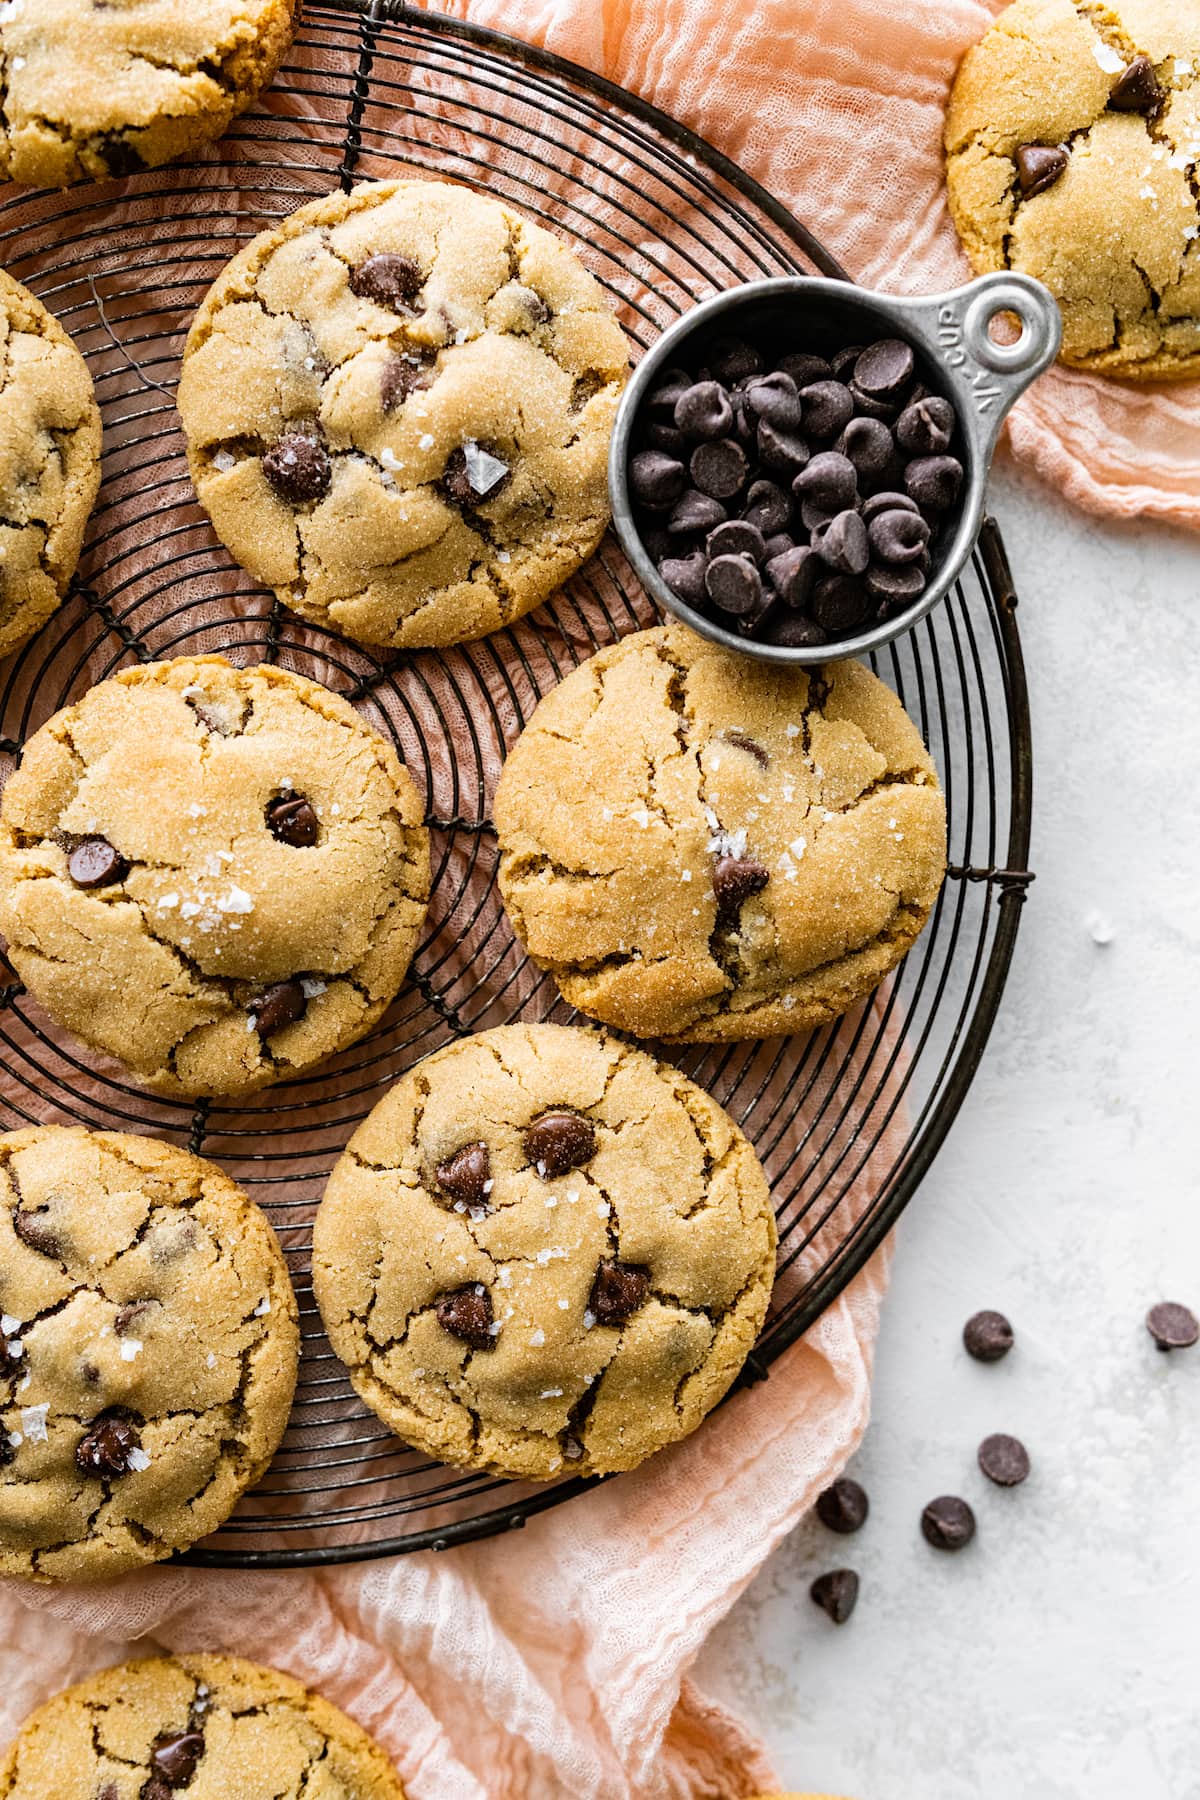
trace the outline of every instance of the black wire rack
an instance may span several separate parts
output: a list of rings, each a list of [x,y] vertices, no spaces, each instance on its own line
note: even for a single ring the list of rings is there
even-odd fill
[[[459,1543],[514,1526],[581,1491],[578,1480],[535,1487],[447,1469],[402,1446],[359,1404],[320,1329],[309,1282],[310,1225],[324,1179],[351,1131],[402,1070],[452,1037],[516,1019],[573,1016],[515,944],[497,897],[489,798],[504,755],[542,694],[600,646],[655,617],[612,538],[560,597],[507,632],[450,650],[379,656],[297,620],[230,563],[195,504],[172,398],[189,318],[220,268],[251,237],[319,193],[406,171],[474,183],[575,241],[639,351],[691,303],[742,279],[808,270],[845,273],[786,208],[686,128],[596,76],[488,30],[383,0],[323,0],[309,5],[287,65],[261,107],[197,162],[52,196],[10,189],[0,204],[0,260],[62,319],[89,360],[105,419],[105,479],[73,595],[47,628],[0,671],[0,753],[10,761],[49,714],[131,661],[219,650],[239,661],[274,660],[339,690],[393,743],[427,793],[435,887],[427,929],[403,994],[371,1036],[315,1074],[240,1104],[159,1102],[61,1035],[14,979],[0,989],[0,1124],[59,1121],[154,1134],[215,1158],[269,1211],[289,1258],[302,1309],[304,1363],[288,1435],[268,1476],[192,1562],[263,1567],[324,1563]],[[929,926],[900,971],[869,1006],[810,1038],[697,1049],[676,1057],[748,1130],[771,1177],[780,1228],[780,1277],[771,1313],[742,1381],[759,1381],[878,1248],[928,1169],[969,1087],[1002,996],[1028,880],[1031,768],[1029,721],[1013,589],[997,527],[987,522],[969,576],[919,629],[872,660],[914,716],[938,764],[948,803],[952,871]]]

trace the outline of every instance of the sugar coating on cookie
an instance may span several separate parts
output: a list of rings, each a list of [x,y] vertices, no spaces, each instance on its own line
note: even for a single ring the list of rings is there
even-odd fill
[[[1107,5],[1078,0],[1015,0],[963,60],[952,94],[945,130],[949,203],[966,250],[977,271],[1014,268],[1044,280],[1060,304],[1064,326],[1062,360],[1074,366],[1137,380],[1183,379],[1200,373],[1200,212],[1194,174],[1200,151],[1200,9],[1193,0],[1113,0]]]
[[[87,365],[59,323],[28,290],[0,270],[0,656],[8,655],[37,631],[58,607],[76,566],[100,479],[101,422]]]
[[[449,1463],[532,1479],[625,1470],[693,1430],[733,1382],[764,1321],[775,1273],[775,1229],[767,1182],[750,1143],[715,1101],[676,1070],[598,1032],[541,1024],[500,1028],[453,1044],[410,1070],[357,1130],[331,1176],[314,1228],[313,1281],[325,1327],[360,1396],[406,1441]]]
[[[236,559],[302,615],[367,643],[400,647],[442,645],[475,638],[511,622],[550,595],[595,548],[609,519],[606,460],[612,422],[627,370],[627,346],[598,285],[563,242],[492,199],[444,182],[390,182],[364,186],[311,203],[247,246],[212,287],[189,333],[179,395],[193,480],[219,536]]]
[[[564,996],[582,1012],[642,1037],[695,1041],[760,1037],[824,1025],[872,989],[909,949],[928,918],[945,871],[945,807],[931,759],[896,696],[860,664],[845,661],[806,671],[776,668],[728,653],[678,625],[633,634],[584,663],[541,702],[504,765],[493,808],[501,849],[499,884],[514,930],[533,958],[553,974]]]
[[[266,664],[242,670],[215,656],[134,667],[97,686],[46,723],[28,743],[0,804],[0,922],[13,968],[54,1018],[92,1046],[118,1058],[146,1085],[173,1094],[229,1094],[288,1078],[358,1039],[379,1018],[400,987],[425,916],[430,880],[428,839],[417,789],[392,750],[344,701],[316,683]]]
[[[46,1702],[28,1718],[0,1764],[0,1800],[166,1800],[178,1790],[195,1794],[198,1800],[367,1800],[404,1800],[404,1789],[390,1761],[368,1735],[343,1712],[290,1677],[241,1659],[211,1654],[188,1654],[176,1657],[154,1656],[103,1670]]]
[[[166,1144],[125,1134],[40,1126],[0,1137],[0,1572],[47,1580],[102,1579],[165,1557],[215,1530],[265,1470],[284,1433],[296,1377],[299,1341],[297,1309],[285,1262],[266,1218],[214,1164]]]
[[[4,0],[0,14],[0,178],[59,188],[79,179],[118,177],[180,157],[219,137],[274,76],[293,36],[293,0],[156,0]]]

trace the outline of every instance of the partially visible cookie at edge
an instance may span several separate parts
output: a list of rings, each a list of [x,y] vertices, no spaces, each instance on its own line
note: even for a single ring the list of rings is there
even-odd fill
[[[0,178],[56,189],[78,180],[122,177],[187,155],[220,136],[273,78],[292,40],[297,0],[192,0],[185,6],[162,0],[9,0],[0,9]]]
[[[359,1127],[332,1172],[314,1229],[313,1283],[327,1333],[361,1397],[403,1440],[448,1463],[533,1479],[623,1471],[694,1430],[734,1381],[762,1326],[774,1281],[776,1236],[768,1185],[752,1146],[718,1103],[675,1069],[600,1032],[533,1023],[501,1028],[455,1042],[409,1070]]]
[[[485,195],[444,182],[371,183],[309,203],[249,244],[214,283],[189,332],[179,395],[192,477],[216,531],[235,559],[302,616],[366,643],[397,647],[444,645],[481,636],[515,620],[552,594],[594,550],[609,520],[606,451],[628,364],[628,347],[597,283],[562,240]]]
[[[404,1800],[404,1788],[389,1759],[361,1727],[327,1700],[278,1671],[225,1655],[195,1653],[176,1656],[153,1656],[105,1669],[49,1699],[28,1718],[0,1763],[0,1800],[168,1800],[179,1791],[239,1800]]]
[[[165,1143],[125,1134],[46,1125],[0,1136],[0,1572],[46,1580],[96,1580],[170,1556],[218,1528],[267,1467],[285,1430],[297,1371],[299,1340],[297,1307],[284,1259],[267,1219],[216,1165]]]
[[[0,657],[8,655],[39,630],[60,604],[76,566],[100,481],[101,421],[87,364],[63,328],[30,291],[0,270]]]
[[[1079,0],[1014,0],[962,61],[952,93],[945,129],[949,202],[956,226],[977,272],[1012,268],[1044,280],[1060,305],[1064,328],[1061,361],[1078,368],[1137,381],[1182,380],[1200,375],[1200,206],[1193,176],[1200,149],[1200,7],[1192,0],[1115,0],[1095,5]]]

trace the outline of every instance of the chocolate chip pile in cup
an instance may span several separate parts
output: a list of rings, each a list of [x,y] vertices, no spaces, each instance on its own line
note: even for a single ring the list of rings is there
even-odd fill
[[[701,362],[667,368],[639,411],[628,478],[634,515],[643,543],[666,584],[685,605],[741,635],[784,646],[813,646],[857,632],[910,607],[926,589],[935,540],[956,509],[965,471],[954,451],[959,424],[952,404],[920,383],[911,347],[895,337],[843,348],[826,357],[805,351],[776,354],[740,337],[712,340]]]

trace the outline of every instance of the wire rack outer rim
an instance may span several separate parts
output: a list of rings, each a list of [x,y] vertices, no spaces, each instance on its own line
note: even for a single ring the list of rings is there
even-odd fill
[[[1010,819],[1005,868],[960,872],[999,888],[996,926],[980,991],[948,1081],[903,1168],[883,1200],[872,1208],[870,1225],[853,1239],[765,1343],[753,1350],[747,1365],[750,1379],[765,1379],[770,1364],[804,1334],[883,1243],[928,1171],[964,1101],[994,1024],[1012,960],[1027,884],[1032,808],[1032,741],[1028,691],[1016,617],[1017,598],[998,526],[987,518],[975,551],[988,577],[1003,656],[1009,731]],[[321,0],[322,7],[358,18],[362,37],[362,60],[356,86],[366,96],[376,31],[392,23],[477,45],[556,77],[637,118],[709,169],[764,213],[819,270],[835,279],[853,279],[811,232],[752,176],[691,129],[636,94],[555,53],[490,28],[396,0]],[[504,1533],[598,1484],[570,1480],[474,1517],[365,1544],[313,1546],[296,1549],[192,1549],[172,1561],[198,1567],[273,1570],[373,1561],[419,1550],[441,1550]],[[360,146],[351,121],[341,179],[348,187]]]

